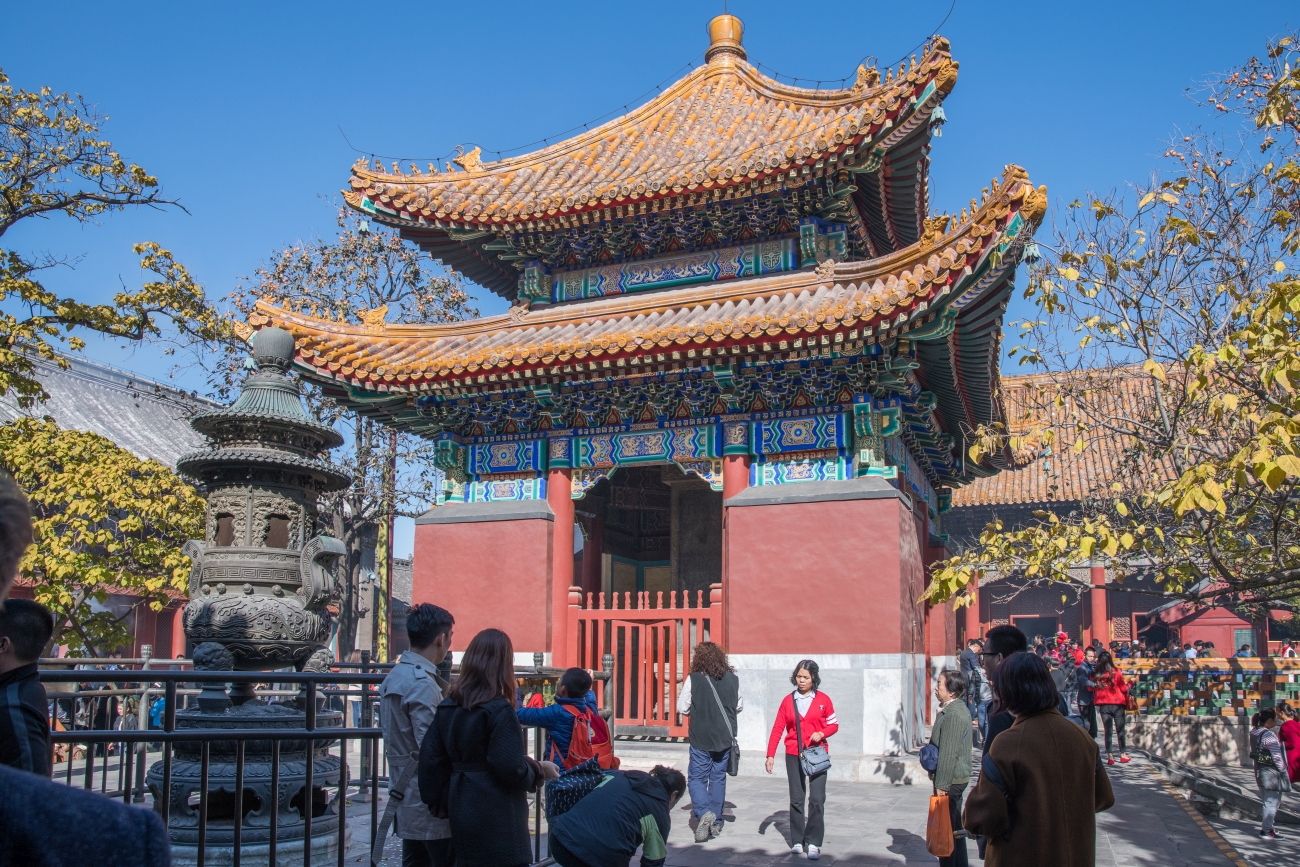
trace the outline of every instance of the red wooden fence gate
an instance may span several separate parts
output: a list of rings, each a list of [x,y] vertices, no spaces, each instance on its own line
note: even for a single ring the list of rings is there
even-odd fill
[[[689,670],[693,648],[703,639],[724,645],[722,585],[713,584],[706,599],[703,591],[697,591],[693,600],[688,592],[656,593],[654,598],[647,592],[616,594],[587,594],[585,606],[570,603],[568,629],[571,645],[571,657],[579,667],[600,670],[604,653],[612,654],[615,662],[612,681],[615,733],[666,736],[686,736],[686,720],[677,713],[676,705],[681,683]],[[596,688],[603,706],[607,684],[598,680]]]

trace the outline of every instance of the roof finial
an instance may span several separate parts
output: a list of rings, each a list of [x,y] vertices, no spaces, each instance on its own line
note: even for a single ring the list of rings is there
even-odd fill
[[[706,64],[719,57],[735,56],[743,60],[747,56],[742,46],[743,24],[739,18],[726,13],[724,3],[724,14],[717,16],[710,21],[707,28],[710,39],[710,45],[705,55]]]

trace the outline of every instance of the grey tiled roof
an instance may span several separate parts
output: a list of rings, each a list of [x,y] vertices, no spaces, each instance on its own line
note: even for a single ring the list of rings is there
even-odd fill
[[[69,358],[70,368],[63,371],[54,361],[36,360],[36,376],[50,396],[50,400],[22,411],[11,393],[0,398],[0,422],[8,422],[24,415],[34,417],[51,416],[61,427],[100,434],[139,457],[154,459],[174,469],[181,454],[203,448],[205,439],[189,427],[189,418],[198,413],[219,408],[220,404],[192,396],[187,392],[123,370],[81,358]]]

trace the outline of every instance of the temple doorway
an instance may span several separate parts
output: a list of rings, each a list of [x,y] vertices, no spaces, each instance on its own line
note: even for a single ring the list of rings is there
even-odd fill
[[[1050,645],[1058,631],[1060,622],[1058,617],[1038,616],[1022,617],[1013,617],[1013,625],[1020,629],[1031,643],[1039,636]]]
[[[701,592],[707,600],[710,585],[721,581],[722,553],[722,494],[697,476],[683,472],[674,464],[620,467],[589,488],[583,497],[575,501],[576,519],[582,535],[574,573],[585,594],[605,593],[607,598],[630,599],[634,608],[641,592],[650,607],[669,607],[674,592],[680,600],[685,592],[693,601]]]

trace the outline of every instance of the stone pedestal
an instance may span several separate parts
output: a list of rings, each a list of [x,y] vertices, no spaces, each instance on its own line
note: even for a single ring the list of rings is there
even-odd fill
[[[337,854],[339,813],[337,799],[330,801],[324,787],[339,787],[343,760],[328,751],[337,741],[330,737],[331,730],[344,727],[341,712],[320,712],[315,719],[322,736],[312,744],[313,780],[310,796],[305,792],[307,753],[306,740],[281,741],[277,788],[272,789],[272,741],[246,741],[241,842],[242,864],[267,864],[273,802],[278,803],[277,838],[277,863],[289,863],[296,851],[296,863],[302,863],[304,812],[309,802],[312,809],[313,856],[329,851]],[[163,769],[161,761],[151,767],[146,780],[157,805],[165,797],[169,802],[169,830],[175,864],[197,863],[199,820],[198,796],[201,789],[201,743],[181,741],[175,746],[170,791],[162,793]],[[236,781],[236,741],[210,741],[205,864],[230,863],[233,854]],[[183,710],[176,714],[176,730],[211,729],[299,729],[305,727],[306,713],[290,705],[270,704],[257,700],[221,711]]]

